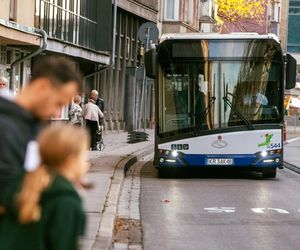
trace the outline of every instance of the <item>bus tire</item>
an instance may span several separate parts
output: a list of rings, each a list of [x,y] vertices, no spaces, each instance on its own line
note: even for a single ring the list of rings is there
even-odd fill
[[[275,178],[276,176],[277,169],[275,168],[263,168],[262,173],[262,177],[265,178]]]

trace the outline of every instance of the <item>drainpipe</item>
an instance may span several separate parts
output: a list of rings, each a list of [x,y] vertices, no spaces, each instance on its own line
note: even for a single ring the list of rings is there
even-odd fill
[[[12,88],[13,82],[13,78],[16,65],[21,63],[39,54],[45,50],[47,46],[47,40],[48,36],[46,32],[42,29],[33,28],[35,34],[36,33],[42,36],[42,43],[41,43],[39,48],[31,53],[15,61],[11,64],[10,82],[10,88]]]
[[[117,11],[117,0],[114,0],[113,21],[113,26],[112,39],[113,43],[112,50],[112,54],[110,60],[110,64],[100,68],[100,69],[94,72],[83,77],[83,99],[84,97],[84,96],[86,88],[86,79],[97,74],[107,70],[114,67],[115,63],[115,59],[116,43],[116,29]]]

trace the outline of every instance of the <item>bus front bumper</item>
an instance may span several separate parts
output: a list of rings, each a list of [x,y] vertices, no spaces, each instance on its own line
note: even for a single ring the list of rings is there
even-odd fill
[[[180,168],[183,167],[222,167],[226,168],[231,167],[244,168],[242,167],[253,168],[266,168],[264,167],[276,168],[281,167],[283,163],[282,154],[282,150],[273,150],[267,151],[258,152],[254,154],[236,154],[216,155],[208,154],[210,155],[200,154],[186,154],[181,152],[173,151],[160,151],[157,157],[155,165],[159,168],[176,167]]]

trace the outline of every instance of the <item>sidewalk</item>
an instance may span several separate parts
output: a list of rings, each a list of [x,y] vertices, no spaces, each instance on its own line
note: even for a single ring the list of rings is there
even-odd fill
[[[99,249],[105,249],[103,245],[107,246],[109,238],[112,236],[112,231],[111,224],[114,224],[113,215],[103,219],[103,215],[105,211],[113,211],[116,202],[119,195],[119,191],[118,186],[120,186],[122,182],[125,164],[127,164],[129,160],[144,154],[150,153],[153,149],[154,139],[153,141],[154,131],[152,130],[147,130],[149,137],[149,141],[132,144],[127,144],[127,132],[114,133],[104,134],[103,137],[105,147],[103,151],[91,151],[89,157],[91,164],[90,171],[88,175],[88,179],[93,182],[94,186],[92,190],[88,191],[83,194],[84,204],[88,219],[85,237],[81,241],[80,245],[82,250]],[[115,201],[109,199],[110,194],[113,184],[117,184],[117,191],[114,193]],[[99,232],[103,232],[107,235],[106,239],[101,239]],[[115,176],[116,172],[121,169],[121,175]],[[109,227],[106,227],[108,222]]]
[[[300,126],[295,127],[293,126],[287,126],[287,140],[297,137],[300,137]]]
[[[300,129],[296,128],[295,130],[287,130],[287,142],[284,146],[284,166],[298,173],[300,173]]]

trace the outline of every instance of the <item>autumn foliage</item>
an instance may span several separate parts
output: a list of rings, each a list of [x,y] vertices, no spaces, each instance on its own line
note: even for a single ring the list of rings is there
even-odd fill
[[[238,25],[242,22],[249,21],[259,23],[265,12],[267,4],[270,1],[266,0],[217,0],[218,8],[217,24],[221,27],[226,23],[230,23]]]

